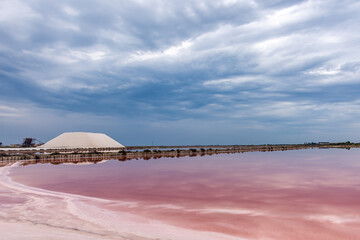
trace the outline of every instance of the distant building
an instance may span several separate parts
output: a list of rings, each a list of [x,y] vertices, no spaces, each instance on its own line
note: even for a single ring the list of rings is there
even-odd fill
[[[10,144],[10,147],[22,147],[22,145],[20,144]]]
[[[0,143],[0,147],[3,145],[1,141]]]
[[[320,142],[317,144],[322,145],[329,144],[331,142]]]
[[[35,145],[35,143],[36,139],[34,138],[25,138],[22,144],[22,147],[31,147]]]

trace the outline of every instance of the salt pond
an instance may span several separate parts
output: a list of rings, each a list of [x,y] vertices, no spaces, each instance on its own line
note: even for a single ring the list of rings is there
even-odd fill
[[[110,160],[99,164],[79,165],[59,164],[38,164],[23,166],[19,164],[1,169],[0,194],[0,230],[7,229],[7,239],[21,239],[21,234],[27,234],[28,239],[48,239],[49,235],[63,239],[204,239],[275,239],[279,240],[316,239],[360,239],[360,149],[314,149],[277,152],[252,152],[241,154],[224,154],[205,156],[124,161]],[[16,232],[17,228],[22,229],[22,233]]]

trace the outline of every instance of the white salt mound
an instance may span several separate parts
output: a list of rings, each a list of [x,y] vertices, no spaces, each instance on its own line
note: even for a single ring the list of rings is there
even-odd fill
[[[67,132],[69,133],[64,133],[42,145],[38,148],[120,148],[124,146],[108,136],[104,134],[100,133],[76,132]]]

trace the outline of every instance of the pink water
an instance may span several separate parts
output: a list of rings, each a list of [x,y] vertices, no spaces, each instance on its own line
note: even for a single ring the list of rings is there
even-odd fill
[[[238,239],[264,239],[293,240],[302,239],[307,240],[360,239],[360,150],[324,149],[276,152],[259,152],[239,154],[227,154],[197,157],[165,158],[150,160],[134,160],[123,162],[112,160],[100,164],[82,165],[66,165],[38,164],[15,168],[11,173],[12,179],[23,184],[47,190],[125,202],[129,205],[113,204],[102,205],[106,209],[115,212],[126,212],[183,229],[199,232],[214,232]]]

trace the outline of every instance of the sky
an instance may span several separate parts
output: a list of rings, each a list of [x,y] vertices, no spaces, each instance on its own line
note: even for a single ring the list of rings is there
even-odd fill
[[[324,141],[336,142],[345,141],[360,142],[360,2],[356,0],[324,0],[320,1],[274,0],[260,1],[238,0],[171,0],[70,0],[57,1],[39,0],[0,0],[0,141],[5,144],[20,143],[24,137],[33,137],[45,142],[64,132],[79,131],[104,133],[125,145],[252,144],[298,143]]]

